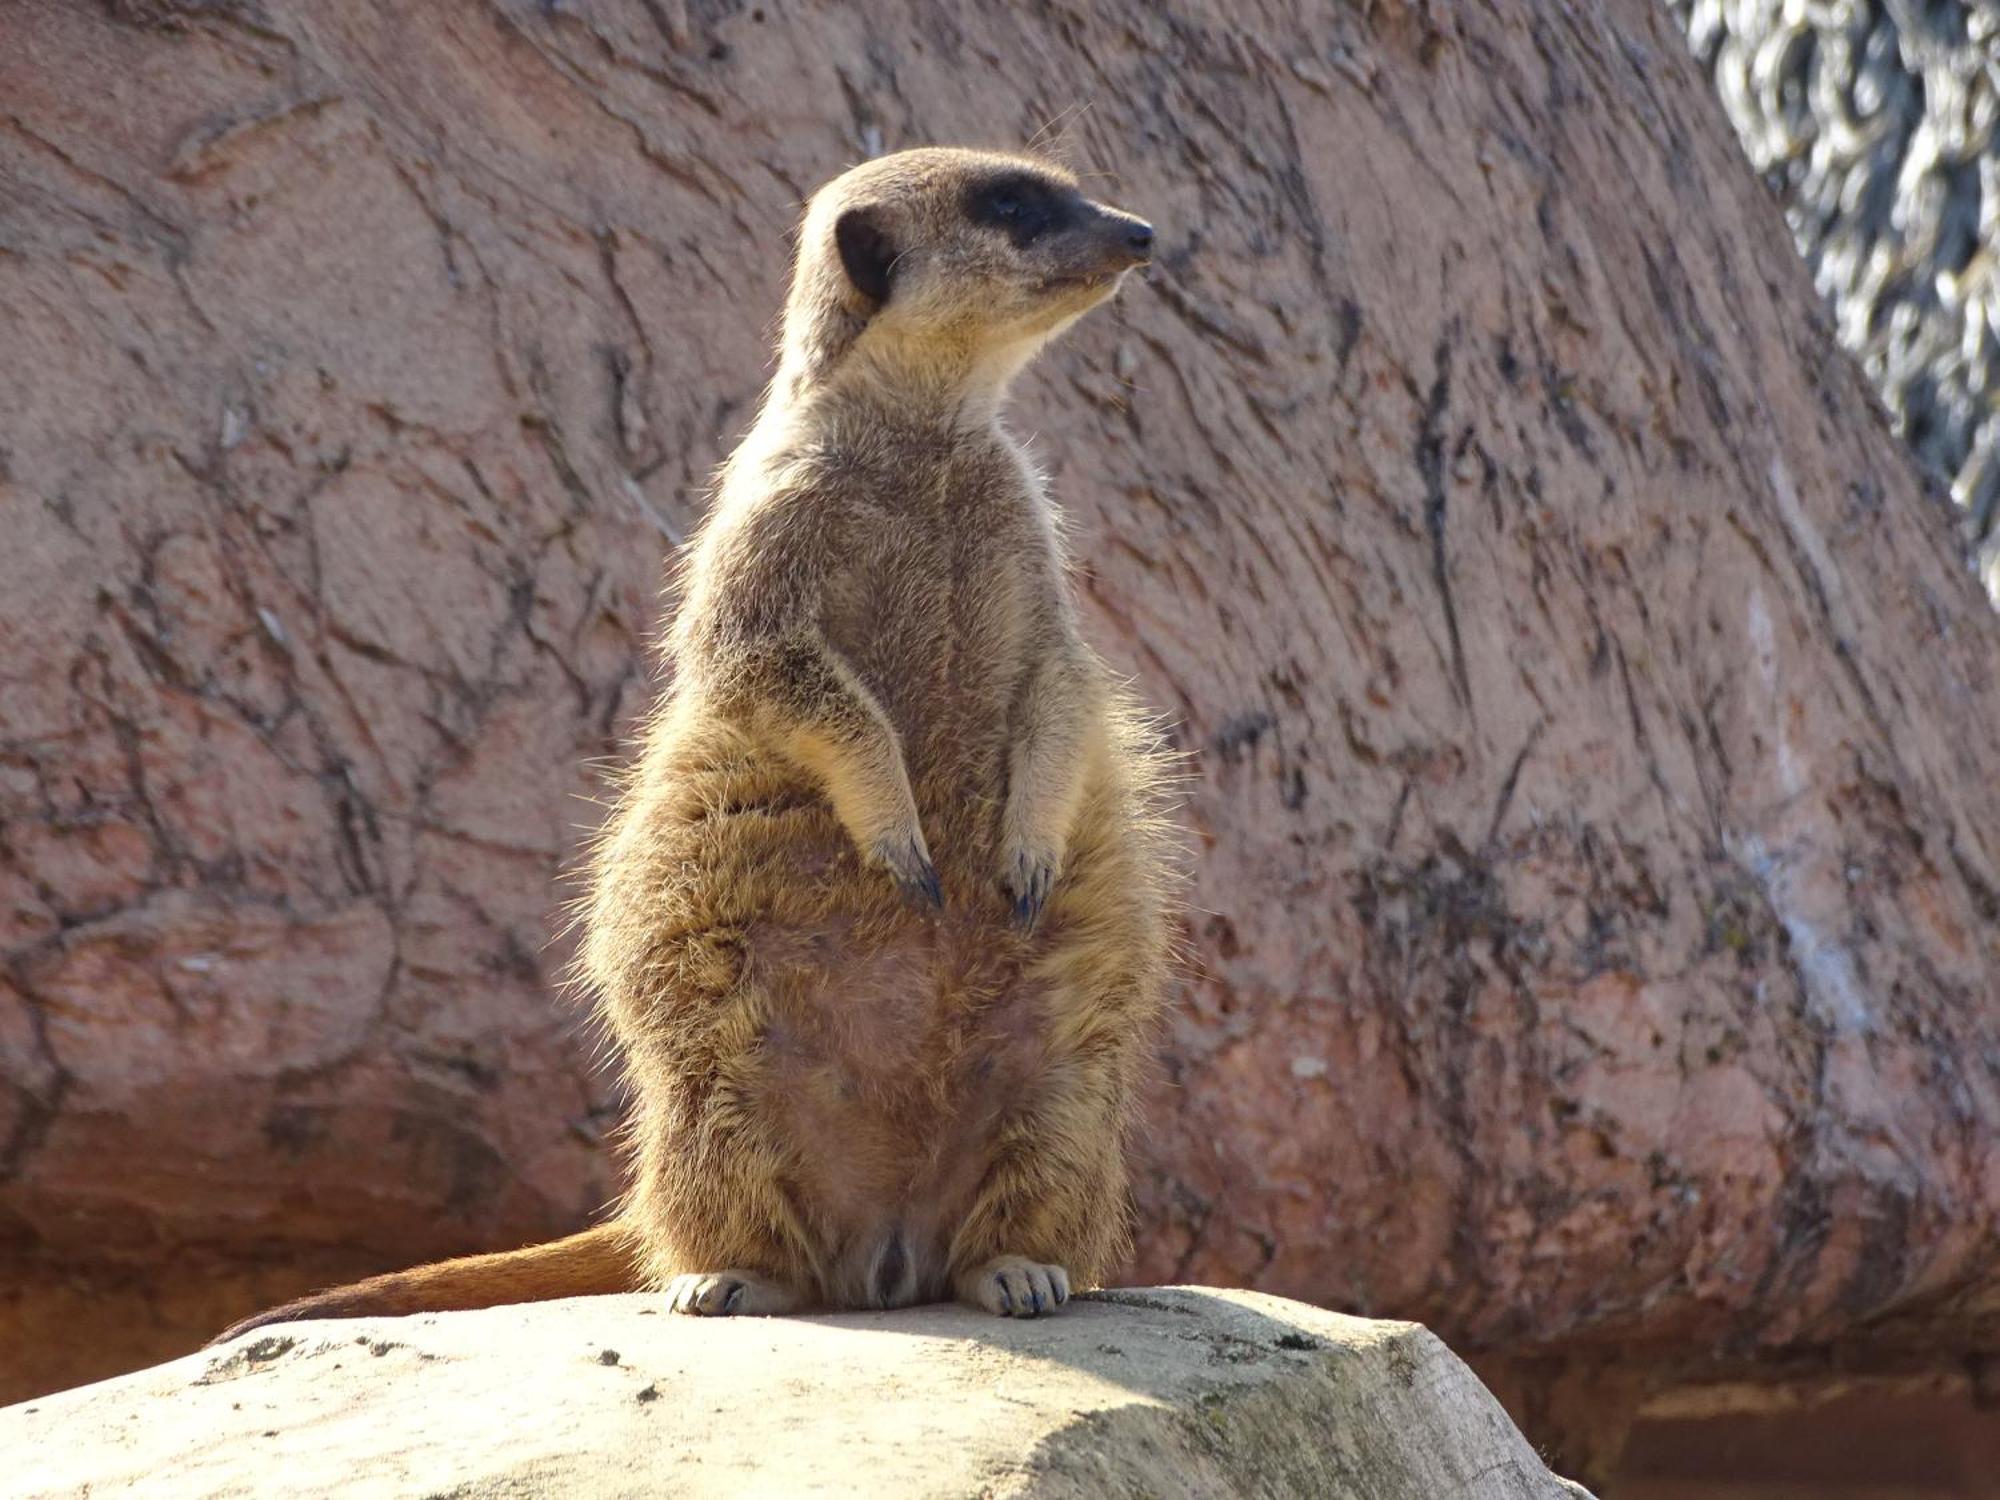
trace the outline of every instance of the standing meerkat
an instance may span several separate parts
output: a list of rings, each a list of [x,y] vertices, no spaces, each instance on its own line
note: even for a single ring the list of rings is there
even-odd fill
[[[302,1317],[459,1308],[637,1288],[667,1289],[676,1310],[700,1315],[897,1306],[952,1296],[1000,1315],[1038,1316],[1110,1271],[1129,1239],[1125,1153],[1132,1102],[1168,982],[1170,864],[1159,753],[1079,630],[1054,507],[1032,462],[998,419],[1010,383],[1032,356],[1151,257],[1152,228],[1086,197],[1068,171],[1026,156],[925,148],[853,168],[814,195],[804,219],[776,374],[757,422],[723,469],[713,510],[690,546],[666,650],[674,672],[592,867],[578,966],[627,1067],[630,1188],[611,1222],[556,1243],[401,1272],[287,1304],[228,1331]]]

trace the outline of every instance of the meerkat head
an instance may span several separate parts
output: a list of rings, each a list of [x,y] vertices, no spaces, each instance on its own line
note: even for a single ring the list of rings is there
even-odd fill
[[[1069,171],[1033,157],[932,147],[879,158],[837,177],[813,197],[803,224],[785,329],[785,355],[796,381],[833,378],[846,365],[877,381],[925,386],[959,399],[985,389],[997,394],[1043,343],[1116,291],[1125,273],[1150,261],[1154,237],[1150,224],[1086,197]]]

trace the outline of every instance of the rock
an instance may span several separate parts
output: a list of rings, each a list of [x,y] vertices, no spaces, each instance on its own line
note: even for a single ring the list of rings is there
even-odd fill
[[[299,1323],[110,1381],[0,1411],[0,1450],[14,1456],[9,1494],[381,1496],[934,1496],[1105,1497],[1310,1496],[1320,1500],[1556,1500],[1585,1494],[1549,1473],[1491,1396],[1439,1340],[1417,1325],[1355,1319],[1258,1294],[1175,1287],[1087,1295],[1057,1317],[1017,1324],[954,1307],[788,1319],[691,1320],[664,1314],[658,1299],[632,1295],[401,1319]]]

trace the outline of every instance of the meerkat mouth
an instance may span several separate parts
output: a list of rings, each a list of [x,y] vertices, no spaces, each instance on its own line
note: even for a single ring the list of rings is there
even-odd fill
[[[1043,290],[1052,292],[1064,290],[1097,289],[1116,285],[1126,273],[1124,269],[1051,277],[1043,282]]]

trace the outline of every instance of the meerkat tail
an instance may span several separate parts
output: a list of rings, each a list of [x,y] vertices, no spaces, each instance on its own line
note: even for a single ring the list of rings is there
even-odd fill
[[[624,1224],[614,1221],[559,1240],[506,1252],[465,1257],[388,1274],[300,1298],[239,1321],[208,1342],[210,1348],[267,1325],[319,1318],[404,1315],[425,1312],[462,1310],[642,1290],[644,1284],[636,1264],[633,1236]]]

